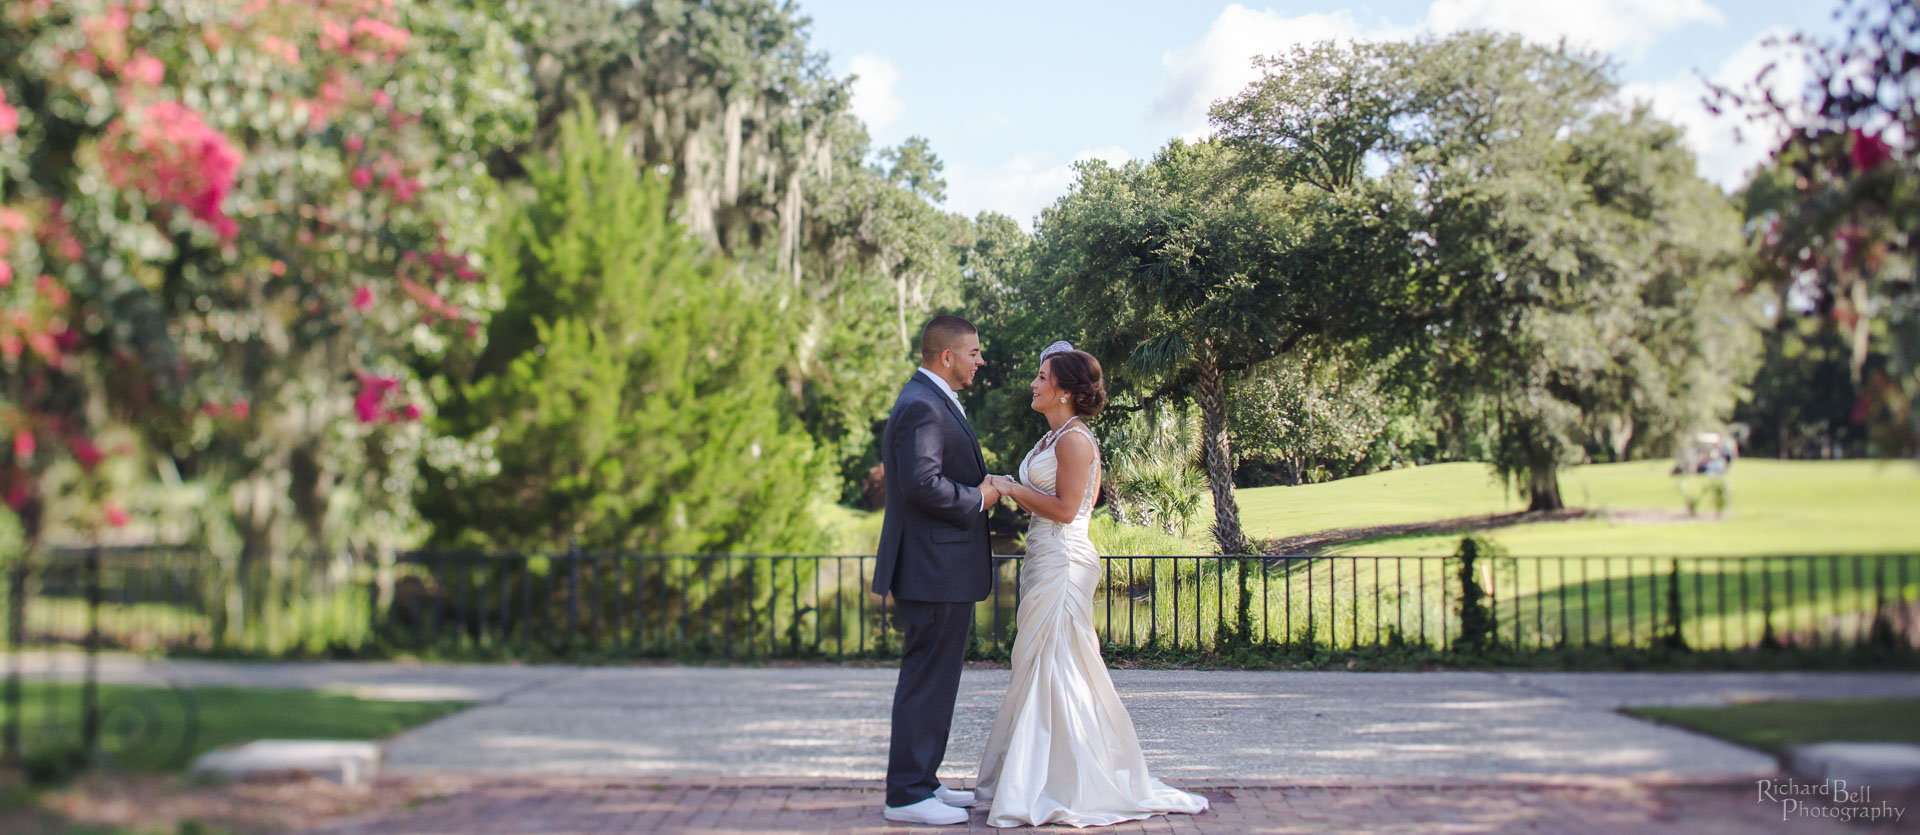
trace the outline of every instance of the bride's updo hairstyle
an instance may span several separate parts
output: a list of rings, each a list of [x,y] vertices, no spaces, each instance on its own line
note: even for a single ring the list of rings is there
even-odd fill
[[[1051,354],[1043,361],[1049,364],[1054,384],[1069,395],[1076,414],[1086,418],[1096,415],[1105,407],[1107,398],[1104,389],[1101,367],[1093,355],[1077,350],[1068,350]]]

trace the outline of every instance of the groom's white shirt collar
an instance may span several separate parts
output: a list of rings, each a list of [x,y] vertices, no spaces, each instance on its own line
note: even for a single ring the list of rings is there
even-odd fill
[[[926,367],[922,366],[918,368],[918,372],[925,375],[935,382],[937,388],[949,397],[964,417],[966,413],[958,397],[956,392],[948,382]]]

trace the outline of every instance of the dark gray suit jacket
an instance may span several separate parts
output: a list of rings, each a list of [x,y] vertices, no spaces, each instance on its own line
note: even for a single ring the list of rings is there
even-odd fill
[[[992,558],[979,483],[985,479],[985,467],[977,439],[953,401],[927,376],[916,371],[896,400],[883,433],[881,454],[885,481],[885,512],[872,588],[874,594],[892,593],[896,599],[929,602],[975,602],[991,594]]]

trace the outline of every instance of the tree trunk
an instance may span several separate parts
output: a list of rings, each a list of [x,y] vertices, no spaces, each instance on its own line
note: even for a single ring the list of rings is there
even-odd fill
[[[912,347],[907,329],[906,313],[907,299],[907,283],[904,275],[895,275],[894,279],[896,292],[897,325],[903,351],[911,352]]]
[[[1873,319],[1866,313],[1873,309],[1866,282],[1862,280],[1857,280],[1852,283],[1850,296],[1853,309],[1857,314],[1851,335],[1850,372],[1852,381],[1857,387],[1862,383],[1864,366],[1869,354],[1870,330]]]
[[[1214,532],[1222,554],[1241,554],[1247,552],[1247,544],[1242,533],[1232,482],[1232,471],[1224,381],[1210,343],[1203,343],[1199,357],[1198,377],[1199,399],[1203,415],[1203,448],[1206,471],[1214,503],[1215,517]]]
[[[1528,475],[1529,512],[1560,510],[1564,508],[1557,476],[1557,470],[1550,466],[1536,467]]]
[[[781,201],[779,213],[779,246],[778,257],[783,271],[790,275],[793,286],[797,287],[801,284],[802,272],[800,256],[800,245],[804,204],[803,197],[802,172],[797,168],[788,175],[786,191]]]
[[[1610,437],[1610,447],[1616,462],[1629,460],[1628,455],[1635,428],[1631,417],[1619,416],[1612,421]]]
[[[740,189],[743,142],[743,120],[751,100],[746,98],[736,98],[727,103],[723,116],[723,133],[725,148],[720,199],[723,204],[730,205],[738,202]]]

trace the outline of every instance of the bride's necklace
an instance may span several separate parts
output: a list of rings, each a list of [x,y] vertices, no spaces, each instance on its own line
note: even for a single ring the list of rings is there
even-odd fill
[[[1049,448],[1069,427],[1072,423],[1078,420],[1078,415],[1071,416],[1057,428],[1050,431],[1042,438],[1036,449],[1043,450]]]

